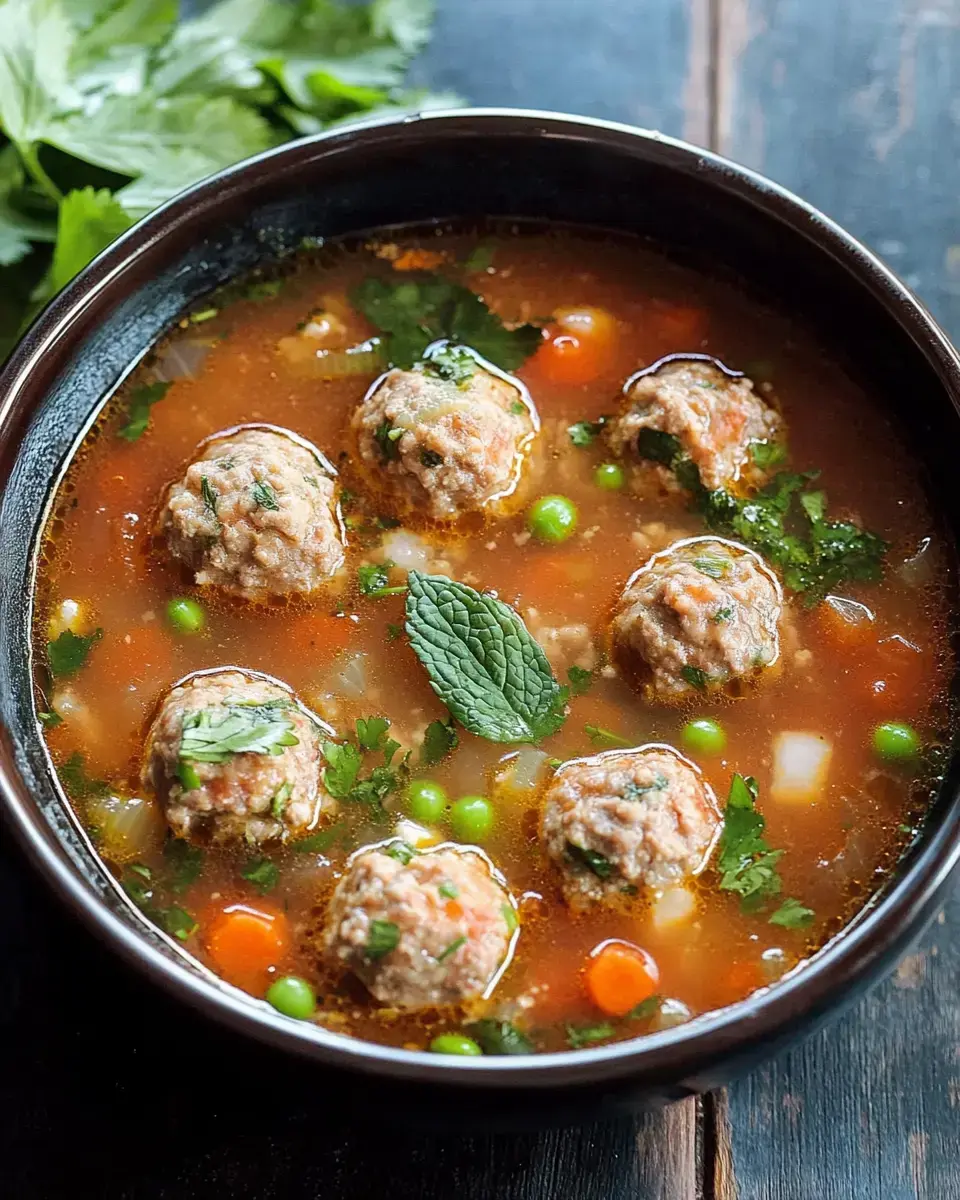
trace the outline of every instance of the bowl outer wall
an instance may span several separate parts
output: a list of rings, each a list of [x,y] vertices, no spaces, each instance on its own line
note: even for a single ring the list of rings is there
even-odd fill
[[[903,863],[898,881],[804,968],[772,989],[684,1026],[630,1042],[569,1054],[456,1061],[365,1043],[285,1019],[179,958],[175,946],[143,923],[110,883],[55,792],[30,709],[23,568],[7,569],[10,537],[34,541],[40,517],[15,505],[27,490],[47,498],[65,460],[63,438],[42,456],[19,453],[43,412],[53,424],[82,368],[90,395],[109,392],[123,373],[92,361],[98,332],[110,328],[131,362],[147,348],[137,290],[158,279],[170,292],[151,294],[155,333],[169,324],[184,303],[253,264],[265,251],[241,224],[248,216],[262,233],[290,189],[353,177],[361,188],[313,218],[335,233],[372,226],[363,182],[384,160],[434,162],[450,150],[482,165],[488,153],[514,163],[514,174],[497,182],[484,207],[494,215],[537,215],[494,204],[523,191],[521,210],[541,193],[544,218],[582,220],[590,210],[604,210],[597,224],[614,227],[609,203],[582,194],[602,177],[578,172],[578,153],[585,153],[591,171],[605,170],[621,188],[632,172],[690,203],[677,205],[692,226],[704,194],[734,213],[733,222],[764,232],[767,252],[807,255],[837,289],[857,296],[867,328],[898,331],[900,352],[912,353],[938,408],[930,427],[957,433],[960,361],[929,315],[873,255],[822,215],[767,180],[712,154],[655,133],[593,120],[508,110],[461,110],[454,113],[372,122],[284,146],[219,174],[182,194],[138,224],[90,265],[39,317],[0,374],[0,475],[4,489],[0,519],[0,618],[4,632],[0,673],[4,726],[0,760],[0,785],[7,817],[28,853],[54,887],[99,934],[169,990],[235,1028],[334,1065],[435,1084],[546,1089],[594,1085],[664,1098],[704,1089],[790,1041],[850,1000],[889,967],[936,911],[960,855],[960,812],[954,763],[925,833]],[[173,286],[170,266],[229,222],[240,222],[241,233],[214,244],[221,270],[182,272],[203,285],[192,295]],[[414,205],[395,203],[396,221],[416,219],[429,196],[429,182],[419,178]],[[553,177],[531,183],[524,171],[547,173],[552,155],[561,163]],[[452,209],[444,197],[434,217],[481,215]],[[580,188],[568,208],[557,183]],[[267,257],[290,248],[267,237]],[[71,446],[80,427],[76,426],[64,436]],[[696,238],[683,251],[697,255]]]

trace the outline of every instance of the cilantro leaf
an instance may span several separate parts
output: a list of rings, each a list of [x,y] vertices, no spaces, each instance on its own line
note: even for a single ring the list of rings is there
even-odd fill
[[[638,1003],[636,1006],[627,1013],[625,1019],[630,1020],[644,1020],[652,1018],[657,1014],[663,999],[659,994],[655,994]]]
[[[577,1049],[614,1037],[616,1031],[610,1023],[602,1023],[590,1026],[575,1026],[568,1023],[565,1027],[567,1042],[572,1049]]]
[[[93,645],[103,637],[103,630],[99,628],[88,636],[78,635],[67,629],[63,630],[56,639],[47,643],[47,660],[51,674],[56,677],[63,677],[76,673],[84,665]]]
[[[608,859],[596,851],[568,842],[566,846],[566,855],[572,861],[586,868],[599,878],[606,879],[610,877],[613,872],[613,866]]]
[[[572,444],[579,448],[586,448],[590,446],[601,432],[607,420],[606,416],[595,422],[581,421],[569,426],[567,432]]]
[[[69,193],[60,203],[58,216],[57,239],[50,267],[34,294],[33,299],[42,304],[55,295],[96,256],[132,224],[130,217],[107,189],[95,190],[91,186]]]
[[[478,295],[462,285],[430,272],[409,273],[399,280],[369,277],[351,291],[351,302],[382,335],[381,350],[390,365],[408,369],[421,360],[431,342],[446,340],[468,347],[508,372],[516,369],[540,346],[541,328],[528,323],[510,330]]]
[[[410,844],[401,840],[393,842],[384,849],[384,853],[399,862],[405,866],[416,856],[417,852]]]
[[[592,671],[573,665],[568,670],[567,675],[572,696],[579,696],[585,694],[589,689],[593,682],[594,674]]]
[[[356,783],[362,763],[360,751],[350,743],[340,743],[325,741],[322,745],[322,752],[327,765],[324,770],[323,777],[324,786],[331,796],[337,799],[347,799]]]
[[[491,1018],[484,1018],[465,1026],[465,1031],[478,1043],[485,1054],[494,1055],[517,1055],[533,1053],[535,1048],[531,1040],[510,1021]]]
[[[395,949],[399,942],[400,935],[398,926],[394,922],[375,919],[370,922],[368,938],[365,949],[367,958],[374,960],[378,960]]]
[[[467,348],[445,343],[434,348],[425,356],[422,365],[424,371],[446,381],[452,382],[461,387],[472,379],[478,368],[477,361]],[[439,465],[443,460],[438,455],[438,462],[429,465]]]
[[[280,507],[273,489],[270,484],[262,480],[256,480],[251,487],[251,494],[255,504],[260,508],[269,511],[279,511]]]
[[[362,564],[357,571],[358,586],[361,595],[376,599],[391,595],[403,594],[407,590],[406,585],[389,586],[389,572],[395,565],[392,561],[387,560],[377,564]]]
[[[541,647],[532,637],[516,612],[498,599],[446,578],[410,571],[408,578],[406,625],[410,643],[425,668],[434,689],[455,718],[470,732],[495,742],[535,742],[557,731],[564,721],[565,692],[556,681]]]
[[[275,887],[279,879],[279,867],[267,857],[260,857],[247,864],[240,873],[242,878],[251,883],[256,890],[263,896]]]
[[[127,403],[127,419],[117,432],[119,437],[131,442],[136,440],[147,430],[152,406],[164,398],[172,383],[163,381],[157,381],[153,383],[141,386],[133,390]]]
[[[341,821],[337,824],[294,842],[291,849],[298,853],[324,853],[332,847],[346,833],[346,827]]]
[[[803,905],[800,901],[792,897],[784,900],[780,906],[769,918],[769,923],[790,929],[804,928],[810,924],[814,918],[815,914],[813,910]]]
[[[280,755],[286,747],[298,744],[299,740],[293,731],[294,723],[283,712],[287,702],[245,706],[238,704],[202,709],[186,714],[183,719],[179,755],[180,759],[190,762],[222,763],[234,754],[248,753]]]
[[[429,724],[424,734],[423,742],[420,749],[420,762],[426,766],[433,766],[455,750],[459,743],[459,738],[451,722],[436,720]]]
[[[602,727],[586,724],[583,730],[594,746],[621,747],[630,747],[633,743],[614,732]]]
[[[390,720],[383,717],[371,717],[364,719],[357,719],[356,724],[357,739],[361,748],[368,751],[375,751],[383,749],[387,734],[391,724]]]

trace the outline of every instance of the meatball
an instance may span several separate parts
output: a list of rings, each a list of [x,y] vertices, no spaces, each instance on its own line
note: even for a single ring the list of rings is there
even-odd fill
[[[614,651],[651,699],[672,703],[756,677],[779,657],[779,625],[782,614],[782,593],[779,582],[757,553],[735,543],[706,537],[682,540],[654,555],[631,577],[618,602],[611,625]]]
[[[525,452],[537,428],[537,417],[521,384],[466,355],[470,373],[458,382],[437,374],[429,361],[411,370],[392,370],[376,382],[352,417],[351,425],[362,469],[390,512],[399,517],[414,513],[442,522],[454,521],[468,513],[492,509],[514,493],[520,480]]]
[[[634,749],[609,751],[561,765],[546,791],[541,821],[541,837],[547,854],[560,869],[566,902],[576,909],[598,901],[612,901],[642,886],[660,888],[698,871],[704,864],[721,821],[712,792],[695,767],[668,746],[649,745]]]
[[[344,547],[336,500],[336,485],[321,454],[295,435],[282,429],[251,427],[209,440],[183,477],[168,488],[158,524],[173,555],[188,565],[199,585],[215,585],[250,601],[273,596],[313,593],[329,582],[344,562]]]
[[[405,862],[390,855],[390,847],[366,849],[355,856],[331,899],[324,938],[326,952],[349,966],[382,1005],[410,1009],[457,1003],[483,995],[492,987],[511,950],[515,925],[513,904],[504,883],[478,851],[447,846],[411,856]]]
[[[777,436],[781,422],[779,414],[756,395],[751,379],[729,372],[713,359],[672,356],[634,375],[624,387],[625,408],[618,418],[607,425],[607,436],[612,449],[619,455],[637,454],[637,437],[646,430],[669,434],[678,439],[682,448],[698,467],[703,485],[712,490],[734,485],[750,462],[750,443],[769,441]],[[751,467],[754,478],[759,474]]]
[[[283,840],[312,826],[321,812],[336,805],[320,788],[320,727],[285,687],[268,679],[233,670],[194,675],[171,690],[162,703],[148,735],[142,772],[142,782],[156,793],[173,833],[195,841],[258,843],[274,839]]]

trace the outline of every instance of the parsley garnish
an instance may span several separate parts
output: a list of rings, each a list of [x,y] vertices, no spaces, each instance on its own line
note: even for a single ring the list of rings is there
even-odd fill
[[[190,913],[178,905],[163,907],[154,903],[156,896],[156,886],[151,869],[142,863],[130,863],[121,879],[121,885],[134,904],[152,921],[170,935],[184,942],[198,927],[198,922]]]
[[[56,639],[47,643],[47,660],[51,675],[59,677],[68,676],[78,671],[84,664],[93,645],[103,637],[103,630],[99,628],[87,636],[78,635],[67,629],[63,630]]]
[[[485,1054],[494,1055],[517,1055],[534,1053],[534,1046],[530,1039],[508,1020],[501,1021],[491,1018],[485,1018],[466,1025],[465,1030],[481,1047]]]
[[[405,585],[389,586],[389,572],[395,565],[392,561],[387,560],[379,564],[365,564],[360,566],[357,571],[358,585],[360,593],[364,596],[375,599],[391,595],[403,594],[407,589]]]
[[[54,729],[63,723],[63,719],[59,713],[52,707],[49,711],[42,711],[38,713],[38,718],[45,729]]]
[[[217,513],[218,494],[215,488],[211,485],[207,476],[201,476],[201,497],[208,512],[216,519]]]
[[[684,665],[680,670],[679,674],[684,681],[699,691],[706,692],[710,678],[707,672],[700,668],[690,665]]]
[[[416,856],[417,852],[410,844],[402,840],[398,840],[385,847],[384,852],[387,856],[391,857],[405,866]]]
[[[422,363],[422,370],[462,387],[469,383],[478,370],[478,363],[468,349],[447,343],[440,345],[428,352]]]
[[[376,429],[373,436],[380,450],[382,459],[386,462],[399,460],[400,454],[397,443],[405,431],[401,428],[393,426],[389,420],[384,420]]]
[[[457,952],[468,940],[466,936],[461,936],[448,945],[436,958],[436,962],[442,962]]]
[[[464,286],[431,272],[405,273],[403,279],[368,278],[351,291],[350,301],[381,334],[381,351],[389,365],[408,369],[422,359],[428,346],[437,340],[447,340],[472,349],[504,370],[516,370],[538,347],[542,337],[539,325],[525,324],[510,330],[478,295]]]
[[[262,480],[256,480],[251,487],[251,493],[255,504],[260,508],[270,511],[279,511],[280,507],[274,490],[270,484]]]
[[[787,898],[769,918],[770,923],[789,929],[803,928],[810,924],[814,918],[815,914],[813,910],[805,906],[795,898]]]
[[[373,717],[356,721],[357,744],[347,741],[342,743],[329,741],[322,742],[322,752],[326,765],[323,774],[324,786],[333,798],[368,806],[376,817],[383,816],[383,801],[389,795],[399,790],[408,775],[407,755],[398,766],[392,768],[391,764],[400,744],[387,736],[390,723],[386,718]],[[364,753],[380,752],[383,757],[383,764],[374,766],[366,778],[360,776]]]
[[[616,733],[605,728],[588,724],[584,725],[584,731],[594,746],[629,747],[632,743]]]
[[[565,1027],[567,1042],[572,1049],[578,1049],[613,1037],[616,1031],[610,1023],[605,1023],[589,1026],[575,1026],[568,1023]]]
[[[399,942],[399,929],[396,923],[389,921],[375,919],[370,922],[370,926],[367,943],[365,948],[367,958],[374,960],[378,960],[395,949]]]
[[[786,447],[781,443],[773,441],[762,442],[756,441],[750,444],[749,451],[752,459],[756,466],[762,470],[781,464],[787,459]]]
[[[570,691],[573,696],[579,696],[585,694],[589,689],[593,681],[593,672],[573,664],[568,670],[567,675],[570,686]]]
[[[438,886],[438,894],[445,899],[456,900],[459,895],[459,890],[456,885],[449,881],[445,881]]]
[[[576,845],[567,841],[566,850],[567,857],[572,861],[585,867],[600,879],[608,879],[613,872],[613,866],[608,859],[594,850]]]
[[[607,421],[607,417],[601,417],[597,422],[580,421],[567,428],[568,435],[573,445],[579,448],[586,448],[590,446],[601,432]]]
[[[658,772],[651,783],[646,785],[639,785],[629,780],[623,789],[623,798],[630,801],[635,801],[650,793],[663,791],[670,785],[667,778]]]
[[[152,406],[162,400],[171,386],[171,382],[158,381],[135,388],[131,393],[126,408],[126,420],[117,432],[118,436],[130,442],[137,440],[147,430]]]
[[[282,711],[290,705],[286,700],[257,705],[234,704],[203,709],[184,715],[179,754],[181,761],[219,763],[225,761],[233,754],[248,753],[280,755],[286,747],[298,744],[299,740],[293,732],[294,724]]]
[[[436,720],[429,724],[424,734],[423,742],[420,749],[420,762],[426,766],[431,766],[436,764],[456,749],[459,743],[458,736],[451,722]]]
[[[716,580],[723,578],[728,572],[730,568],[730,560],[717,555],[703,554],[693,560],[694,567],[700,572]]]
[[[499,599],[447,578],[410,571],[406,607],[406,625],[410,643],[425,668],[434,689],[456,719],[471,732],[492,741],[504,743],[535,742],[557,731],[564,721],[566,692],[556,681],[541,647],[531,636],[517,613]]]
[[[369,751],[381,750],[386,740],[391,723],[386,717],[370,717],[365,719],[357,719],[356,724],[356,733],[359,746],[363,749]]]
[[[260,857],[247,864],[240,873],[242,878],[251,883],[258,892],[262,895],[272,890],[276,885],[279,879],[279,869],[276,864],[266,857]]]

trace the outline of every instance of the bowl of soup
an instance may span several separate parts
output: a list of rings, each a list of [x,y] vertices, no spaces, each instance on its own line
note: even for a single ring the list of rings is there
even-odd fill
[[[473,111],[367,124],[282,147],[197,186],[146,219],[92,264],[39,318],[2,373],[4,490],[0,528],[4,806],[29,853],[59,892],[115,947],[169,989],[233,1027],[332,1065],[520,1107],[595,1094],[651,1102],[704,1089],[809,1030],[879,977],[935,912],[958,856],[953,666],[957,357],[929,316],[873,256],[818,213],[750,171],[657,134],[550,114]]]

